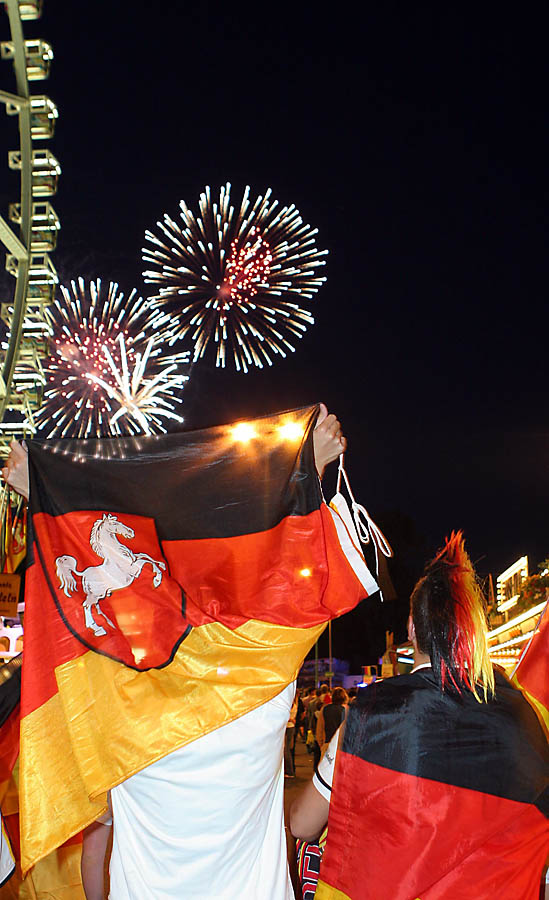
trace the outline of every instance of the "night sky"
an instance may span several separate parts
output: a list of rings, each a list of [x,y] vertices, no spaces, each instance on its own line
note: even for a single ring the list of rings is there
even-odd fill
[[[216,370],[211,361],[195,365],[185,399],[186,426],[195,427],[323,400],[340,417],[349,440],[348,469],[356,495],[384,527],[398,554],[390,570],[400,598],[382,606],[377,599],[334,627],[334,653],[370,661],[384,649],[383,628],[392,626],[402,638],[408,592],[423,563],[452,528],[463,528],[481,575],[496,574],[526,552],[534,565],[549,554],[547,527],[547,267],[547,142],[545,24],[526,13],[441,8],[434,4],[333,5],[326,8],[311,4],[220,4],[58,3],[46,0],[42,21],[25,23],[26,36],[47,38],[56,54],[50,79],[31,88],[53,98],[61,110],[55,139],[48,143],[64,169],[53,204],[63,224],[58,248],[53,258],[63,281],[81,273],[144,290],[140,254],[144,231],[166,212],[176,217],[181,197],[194,208],[202,187],[231,181],[235,198],[247,183],[257,195],[270,186],[281,203],[295,203],[306,220],[319,228],[319,246],[329,248],[328,279],[312,305],[316,321],[291,358],[244,377]],[[19,179],[5,168],[2,180],[2,215],[17,194]],[[2,86],[13,91],[11,66],[2,62]],[[4,119],[6,135],[14,135],[14,122]],[[2,38],[8,37],[7,17],[1,17]]]

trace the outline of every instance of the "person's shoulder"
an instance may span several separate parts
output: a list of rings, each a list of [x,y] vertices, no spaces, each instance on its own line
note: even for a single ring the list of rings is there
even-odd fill
[[[504,715],[518,726],[525,728],[534,733],[539,731],[540,735],[544,733],[536,713],[532,706],[519,688],[501,671],[495,669],[495,694],[490,706],[496,714]]]
[[[357,714],[363,711],[370,712],[374,709],[390,709],[410,701],[411,697],[419,692],[438,690],[431,668],[419,670],[415,672],[391,677],[380,682],[375,682],[359,690],[355,703],[350,706],[350,710],[356,710]]]

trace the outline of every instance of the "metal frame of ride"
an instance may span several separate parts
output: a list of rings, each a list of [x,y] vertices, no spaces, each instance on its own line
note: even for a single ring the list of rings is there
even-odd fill
[[[1,59],[13,62],[17,93],[0,92],[0,100],[4,103],[7,115],[19,117],[19,149],[8,153],[9,167],[20,172],[20,199],[9,204],[9,224],[0,214],[0,238],[6,249],[6,269],[14,278],[14,293],[11,302],[1,302],[0,315],[8,330],[0,351],[0,456],[6,455],[11,439],[35,431],[33,414],[40,405],[45,381],[42,360],[49,354],[48,341],[50,329],[44,314],[46,308],[53,300],[58,277],[49,254],[56,248],[59,220],[49,200],[56,193],[60,166],[49,149],[40,149],[43,141],[53,137],[58,111],[52,100],[44,95],[30,95],[29,82],[47,78],[53,54],[50,45],[40,39],[24,40],[22,21],[39,19],[43,0],[4,0],[9,20],[11,39],[0,44]]]

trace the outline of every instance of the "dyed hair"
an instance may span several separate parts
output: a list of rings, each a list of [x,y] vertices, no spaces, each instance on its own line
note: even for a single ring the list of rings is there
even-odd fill
[[[411,597],[411,612],[419,649],[430,656],[434,674],[441,688],[461,693],[463,689],[469,689],[479,701],[494,693],[494,674],[488,652],[485,604],[472,564],[465,550],[462,532],[453,533],[446,539],[445,545],[426,567],[424,575],[416,585]]]

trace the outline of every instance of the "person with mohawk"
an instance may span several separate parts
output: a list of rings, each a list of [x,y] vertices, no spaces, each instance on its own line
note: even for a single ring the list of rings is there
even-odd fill
[[[296,837],[313,841],[328,822],[328,836],[315,900],[444,900],[538,899],[542,873],[549,851],[549,752],[546,737],[531,706],[489,659],[483,598],[460,532],[452,534],[413,590],[407,630],[416,655],[413,672],[363,689],[348,713],[346,722],[332,740],[319,769],[291,810],[291,830]]]

